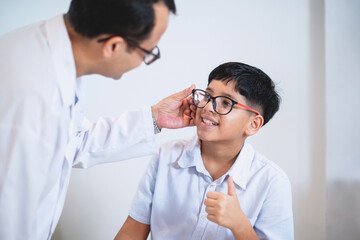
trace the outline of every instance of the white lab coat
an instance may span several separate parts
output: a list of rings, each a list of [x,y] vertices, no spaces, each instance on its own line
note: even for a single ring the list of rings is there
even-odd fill
[[[54,231],[62,211],[67,190],[72,166],[81,167],[88,167],[101,163],[121,160],[155,153],[157,149],[155,142],[150,108],[146,110],[128,112],[117,118],[101,118],[95,123],[91,123],[79,113],[75,104],[76,86],[76,73],[71,44],[61,15],[50,20],[32,25],[0,37],[0,239],[8,240],[25,239],[49,239]]]

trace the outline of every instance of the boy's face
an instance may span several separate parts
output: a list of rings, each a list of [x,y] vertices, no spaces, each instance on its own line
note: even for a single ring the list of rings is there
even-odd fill
[[[238,105],[234,105],[233,109],[226,115],[221,115],[215,112],[213,108],[212,100],[203,108],[198,108],[196,114],[196,118],[197,134],[200,140],[204,141],[219,142],[230,142],[243,140],[247,137],[246,130],[249,127],[256,114],[250,112]],[[246,106],[245,98],[237,92],[235,90],[235,84],[231,81],[227,83],[213,79],[206,90],[206,91],[211,97],[222,96],[226,96]]]

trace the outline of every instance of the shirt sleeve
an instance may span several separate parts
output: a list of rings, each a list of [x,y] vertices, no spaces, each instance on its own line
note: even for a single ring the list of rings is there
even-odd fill
[[[270,187],[262,208],[254,225],[254,229],[260,239],[264,239],[279,240],[285,239],[289,240],[294,239],[294,228],[293,224],[292,203],[292,197],[290,181],[286,178],[278,178],[273,180]]]
[[[159,162],[159,156],[157,155],[152,158],[149,164],[147,169],[140,183],[129,212],[129,216],[136,220],[136,221],[140,222],[144,224],[150,224],[152,204],[153,200],[154,193]]]
[[[100,118],[96,123],[91,123],[87,118],[83,117],[80,126],[72,139],[67,150],[67,157],[74,160],[73,167],[85,168],[93,166],[101,163],[112,162],[154,154],[156,154],[158,149],[155,139],[152,117],[150,108],[139,111],[130,111],[123,113],[119,118]]]

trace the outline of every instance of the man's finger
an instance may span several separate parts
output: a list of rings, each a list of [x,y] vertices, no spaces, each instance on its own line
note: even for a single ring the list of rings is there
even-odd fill
[[[186,99],[189,104],[189,105],[193,104],[192,97],[190,94]]]
[[[177,100],[181,100],[188,97],[192,92],[193,89],[195,89],[195,84],[192,84],[190,87],[182,91],[175,94],[174,95]]]
[[[186,111],[191,112],[190,106],[186,99],[183,99],[182,104],[182,106],[181,107],[184,112]]]

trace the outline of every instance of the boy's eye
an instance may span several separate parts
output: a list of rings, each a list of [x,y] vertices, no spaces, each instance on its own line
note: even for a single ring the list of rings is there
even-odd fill
[[[222,98],[221,101],[222,106],[227,107],[231,107],[232,103],[231,101],[225,98]]]

